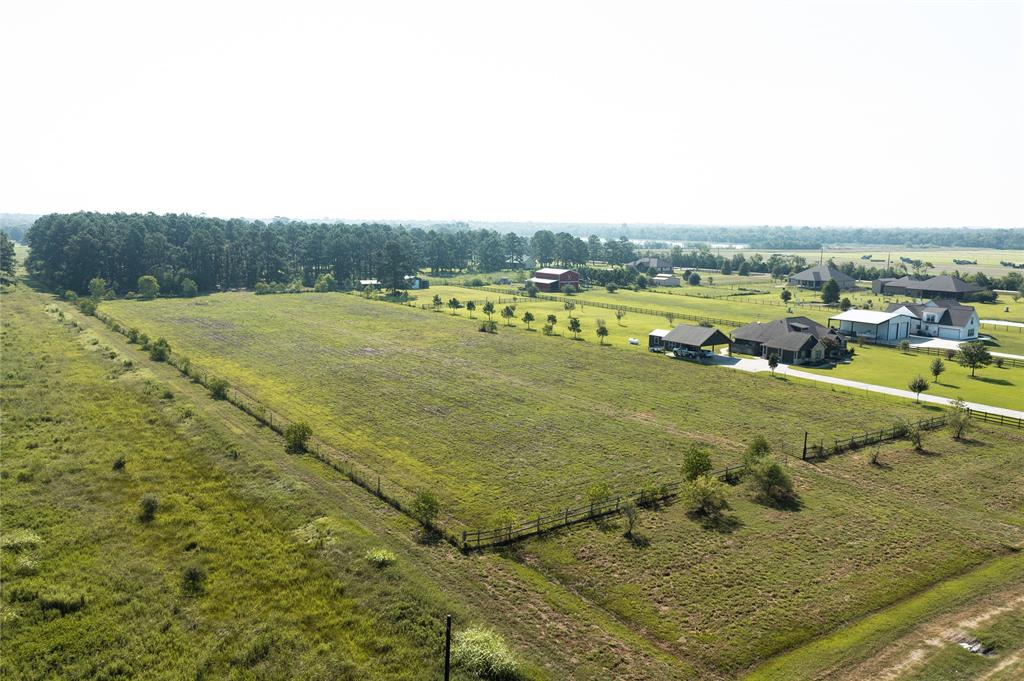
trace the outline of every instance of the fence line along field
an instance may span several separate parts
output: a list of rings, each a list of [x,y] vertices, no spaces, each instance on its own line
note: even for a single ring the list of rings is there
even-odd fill
[[[238,293],[191,299],[104,302],[100,309],[123,324],[169,340],[174,351],[241,388],[290,419],[306,419],[316,435],[345,450],[387,478],[411,489],[430,488],[440,496],[445,514],[472,526],[506,521],[508,513],[530,515],[578,503],[591,483],[607,483],[611,489],[635,490],[677,472],[682,454],[696,442],[710,447],[723,465],[734,463],[746,443],[759,433],[799,454],[804,431],[830,438],[889,424],[898,417],[918,418],[930,412],[910,404],[886,404],[859,396],[824,393],[812,387],[777,384],[763,377],[668,360],[645,352],[626,352],[499,327],[498,334],[479,333],[476,322],[341,294],[265,296]]]

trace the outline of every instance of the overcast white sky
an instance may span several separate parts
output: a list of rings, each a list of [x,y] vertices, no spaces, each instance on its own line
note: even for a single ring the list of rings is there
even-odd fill
[[[0,0],[0,212],[169,211],[229,216],[756,224],[1022,226],[1024,187],[1022,2],[560,2],[407,1],[319,2],[141,2]]]

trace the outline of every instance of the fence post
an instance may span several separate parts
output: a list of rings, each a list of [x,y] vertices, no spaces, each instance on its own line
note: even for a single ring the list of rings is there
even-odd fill
[[[806,460],[808,432],[806,431],[805,430],[803,445],[802,460]]]

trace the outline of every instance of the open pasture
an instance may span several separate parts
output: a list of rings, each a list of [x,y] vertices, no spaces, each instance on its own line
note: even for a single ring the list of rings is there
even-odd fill
[[[699,658],[718,673],[731,673],[818,636],[991,559],[1009,554],[1018,565],[1014,573],[1020,580],[1022,558],[1007,548],[1024,542],[1024,463],[1019,454],[1024,442],[1022,432],[993,426],[975,430],[969,440],[957,443],[944,430],[926,434],[923,454],[904,441],[878,447],[878,464],[870,463],[874,448],[853,452],[814,465],[792,460],[790,467],[800,495],[799,505],[784,509],[761,504],[745,484],[728,489],[729,510],[720,522],[708,526],[688,516],[681,504],[639,514],[636,542],[625,540],[621,520],[527,543],[520,554],[531,565],[639,626],[680,656]],[[819,678],[823,656],[817,653],[769,679]],[[914,625],[916,614],[874,625],[889,631]],[[845,666],[865,650],[847,645]],[[968,599],[970,590],[950,595]]]
[[[682,453],[696,442],[709,446],[722,464],[731,463],[754,434],[762,433],[791,452],[800,451],[804,430],[823,437],[847,435],[892,422],[896,417],[921,418],[932,411],[909,404],[888,404],[866,397],[823,393],[813,386],[777,385],[764,377],[672,360],[637,349],[633,352],[598,346],[594,335],[585,343],[500,326],[497,334],[479,333],[477,321],[341,294],[257,296],[238,292],[193,299],[103,302],[102,309],[121,323],[169,340],[174,350],[291,418],[307,420],[315,433],[407,489],[430,488],[441,498],[445,516],[473,525],[523,517],[581,501],[589,484],[606,482],[612,490],[630,490],[677,476]]]

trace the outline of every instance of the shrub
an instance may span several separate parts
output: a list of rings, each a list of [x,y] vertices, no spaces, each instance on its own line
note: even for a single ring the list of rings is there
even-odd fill
[[[207,576],[205,570],[199,566],[189,566],[183,571],[182,578],[182,591],[187,595],[193,596],[201,594],[203,592]]]
[[[606,285],[606,290],[610,293],[614,293],[617,291],[618,287],[615,283],[610,283]]]
[[[156,278],[151,275],[144,275],[139,277],[137,283],[140,297],[147,299],[152,299],[158,297],[160,292],[160,287]]]
[[[165,339],[161,337],[150,346],[149,351],[149,355],[151,360],[159,362],[165,362],[169,358],[171,350],[169,343]]]
[[[386,549],[378,547],[367,551],[364,558],[375,567],[381,569],[391,565],[396,561],[396,557],[394,553]]]
[[[480,277],[475,277],[467,282],[467,285],[471,287],[481,287],[485,285],[485,283]]]
[[[284,436],[286,443],[286,450],[290,453],[301,453],[305,451],[309,439],[312,434],[312,429],[307,423],[299,421],[291,424],[286,427],[284,431]]]
[[[184,297],[194,297],[197,295],[198,291],[196,283],[191,278],[186,278],[181,281],[181,292]]]
[[[126,460],[124,456],[118,456],[114,461],[112,466],[112,470],[117,471],[124,471],[126,464]]]
[[[750,442],[744,454],[744,465],[750,466],[771,453],[771,448],[766,438],[762,435],[757,435]]]
[[[480,326],[479,331],[487,333],[497,333],[497,322],[492,320],[482,320]]]
[[[409,511],[410,515],[425,527],[432,529],[440,511],[440,505],[435,495],[431,491],[421,490],[416,495],[410,506]]]
[[[711,458],[707,450],[699,445],[693,444],[684,456],[683,463],[683,472],[684,478],[688,481],[692,481],[711,472],[712,468],[712,463]]]
[[[78,296],[76,292],[69,289],[64,292],[63,297],[66,300],[70,302],[74,302],[77,300]]]
[[[144,523],[152,522],[159,507],[159,500],[157,496],[151,493],[147,493],[140,499],[139,503],[140,509],[139,520]]]
[[[993,364],[998,368],[1003,368],[1005,361],[1003,357],[995,357],[993,361]]]
[[[907,435],[914,447],[915,451],[923,451],[923,430],[916,425],[908,427]]]
[[[328,272],[319,276],[316,281],[314,287],[314,292],[329,292],[335,290],[336,286],[336,282],[334,276]]]
[[[575,295],[578,291],[577,287],[571,284],[568,284],[562,288],[562,292],[566,295]]]
[[[691,512],[711,518],[717,516],[728,506],[725,496],[724,484],[712,477],[704,475],[688,483],[683,490],[681,495],[688,508]]]
[[[452,661],[455,666],[484,679],[505,680],[518,678],[518,666],[509,648],[503,638],[493,630],[477,627],[473,627],[456,633],[453,640],[452,653]]]
[[[225,379],[217,378],[213,378],[209,383],[208,387],[213,398],[219,400],[227,399],[229,384]]]
[[[898,347],[900,351],[905,352],[909,351],[910,347],[910,342],[906,339],[904,339],[899,342]]]
[[[127,336],[129,343],[138,343],[140,339],[140,331],[136,328],[130,328],[127,332]]]
[[[794,497],[793,481],[789,473],[781,463],[768,457],[763,457],[749,468],[752,481],[760,496],[764,499],[776,502],[784,502],[790,500]]]

